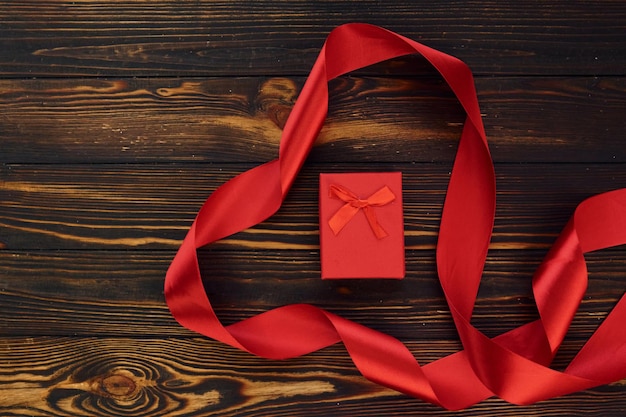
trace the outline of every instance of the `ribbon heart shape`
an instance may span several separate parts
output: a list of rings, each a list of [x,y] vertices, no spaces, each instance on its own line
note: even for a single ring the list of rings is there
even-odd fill
[[[378,207],[386,205],[395,200],[396,196],[388,186],[384,186],[367,198],[363,200],[346,188],[336,184],[329,185],[329,197],[341,200],[346,203],[332,216],[328,223],[334,234],[337,235],[361,209],[364,213],[371,228],[377,238],[382,239],[388,236],[388,234],[379,223],[373,207]]]
[[[359,371],[369,380],[451,410],[465,408],[494,395],[515,404],[527,404],[617,381],[626,377],[626,297],[622,297],[595,332],[563,371],[553,370],[549,366],[563,340],[588,284],[584,253],[626,243],[626,188],[594,196],[582,202],[532,278],[533,293],[538,312],[536,320],[491,338],[472,325],[472,314],[488,251],[495,215],[495,173],[487,143],[471,71],[462,61],[387,30],[367,24],[346,24],[332,31],[322,49],[284,127],[277,159],[248,170],[219,187],[204,203],[166,274],[165,297],[172,314],[181,325],[231,346],[266,358],[283,359],[301,356],[342,341]],[[457,98],[467,115],[451,173],[441,218],[436,254],[438,276],[463,349],[457,352],[422,366],[399,340],[309,304],[296,304],[279,307],[228,326],[220,322],[207,296],[200,273],[196,249],[262,222],[279,209],[323,125],[328,109],[328,81],[348,72],[392,58],[419,53],[439,72]]]

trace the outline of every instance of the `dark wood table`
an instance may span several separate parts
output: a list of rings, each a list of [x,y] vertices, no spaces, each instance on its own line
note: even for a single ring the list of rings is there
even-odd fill
[[[626,3],[620,0],[495,2],[397,1],[78,1],[0,1],[0,416],[136,416],[406,416],[439,415],[488,416],[623,416],[626,412],[626,387],[624,381],[521,408],[494,398],[455,414],[370,383],[358,374],[341,344],[297,359],[276,362],[254,357],[188,331],[174,322],[163,299],[164,274],[203,200],[227,178],[276,157],[281,129],[327,33],[342,22],[360,21],[381,25],[464,60],[473,70],[498,179],[498,208],[493,240],[474,315],[474,324],[491,337],[537,318],[531,291],[531,275],[579,202],[596,193],[626,186]],[[199,251],[206,289],[221,319],[228,324],[277,306],[298,302],[312,303],[405,341],[421,364],[457,351],[460,345],[436,276],[434,253],[441,206],[464,115],[443,81],[419,58],[407,57],[371,67],[331,82],[331,101],[328,122],[283,208],[270,220]],[[404,173],[407,276],[403,281],[324,281],[320,279],[316,176],[321,172],[399,170]],[[626,282],[626,249],[619,247],[588,255],[589,291],[553,367],[562,370],[623,293]]]

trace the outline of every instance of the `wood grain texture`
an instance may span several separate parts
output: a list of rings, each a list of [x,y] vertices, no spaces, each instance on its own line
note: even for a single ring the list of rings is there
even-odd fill
[[[273,78],[155,79],[134,79],[0,80],[0,132],[4,138],[0,162],[25,164],[30,161],[58,163],[167,162],[265,162],[276,157],[281,131],[305,78]],[[508,78],[477,78],[477,88],[493,157],[496,162],[626,162],[626,147],[622,132],[626,131],[626,82],[620,77],[552,77]],[[314,162],[382,161],[395,162],[451,161],[465,116],[447,86],[438,77],[389,78],[353,76],[331,82],[331,100],[328,120],[309,159]]]
[[[220,1],[0,0],[0,415],[8,416],[589,416],[615,417],[626,415],[626,381],[521,408],[493,398],[462,412],[451,413],[370,383],[361,377],[340,344],[288,361],[266,361],[199,336],[176,324],[163,299],[164,273],[204,198],[228,178],[276,156],[281,131],[327,33],[338,24],[357,20],[381,25],[463,59],[475,73],[480,105],[498,177],[498,206],[494,234],[472,322],[491,337],[537,318],[531,287],[532,274],[576,206],[587,196],[626,186],[626,3],[620,0],[578,1],[352,1]],[[330,82],[329,119],[281,211],[267,221],[198,252],[205,288],[220,318],[228,324],[288,303],[311,303],[401,339],[422,364],[457,351],[460,345],[436,276],[434,247],[442,202],[464,115],[447,87],[422,58],[412,56],[378,64]],[[398,170],[403,171],[408,275],[403,281],[320,281],[316,180],[320,172]],[[553,367],[563,369],[625,291],[626,250],[623,246],[586,255],[590,276],[588,290]]]
[[[7,165],[0,173],[0,224],[3,228],[0,240],[5,248],[14,250],[61,249],[129,249],[138,248],[173,249],[180,244],[197,211],[210,193],[225,181],[253,166],[244,164],[178,165]],[[398,170],[404,173],[403,190],[406,244],[408,249],[434,248],[440,216],[451,164],[307,164],[279,212],[261,224],[215,244],[233,249],[319,249],[317,195],[319,172],[340,172]],[[626,183],[626,164],[497,165],[498,181],[497,212],[492,247],[504,249],[543,248],[552,243],[571,215],[579,202],[591,195],[618,188]]]
[[[621,0],[582,1],[554,0],[548,3],[538,0],[510,2],[486,1],[476,2],[454,1],[330,1],[206,1],[182,2],[170,0],[143,2],[46,0],[19,2],[4,1],[0,3],[0,74],[8,77],[35,76],[139,76],[301,74],[308,72],[328,32],[339,24],[356,21],[381,25],[463,59],[478,73],[501,74],[623,74],[626,67],[626,6]]]
[[[93,336],[132,336],[136,335],[187,336],[192,334],[174,322],[163,301],[163,275],[175,252],[171,251],[114,251],[8,252],[0,253],[0,334],[16,336],[66,335]],[[228,324],[276,307],[292,303],[310,303],[403,339],[453,340],[457,337],[435,273],[434,250],[407,251],[407,278],[401,281],[386,281],[383,286],[380,281],[322,281],[319,277],[319,254],[314,251],[205,251],[199,255],[206,290],[220,318]],[[474,315],[475,324],[491,337],[537,318],[531,291],[532,274],[546,252],[541,250],[509,251],[490,251]],[[606,250],[588,256],[591,283],[570,334],[573,341],[586,339],[610,310],[623,291],[623,272],[626,267],[626,255],[623,250]]]
[[[205,339],[97,338],[40,337],[5,339],[0,346],[0,354],[7,360],[0,363],[0,388],[4,394],[0,399],[0,412],[7,416],[30,415],[34,416],[111,415],[146,416],[157,415],[180,416],[378,416],[391,410],[400,415],[476,416],[529,415],[619,415],[626,406],[619,383],[525,407],[514,406],[493,398],[468,410],[452,413],[443,412],[432,406],[370,383],[355,373],[342,346],[334,346],[302,358],[281,362],[259,359]],[[457,349],[456,343],[445,342],[427,343],[414,342],[407,345],[426,363]]]

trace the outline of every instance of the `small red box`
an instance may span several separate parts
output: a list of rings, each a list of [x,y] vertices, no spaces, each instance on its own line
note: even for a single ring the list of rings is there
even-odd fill
[[[320,185],[319,190],[321,271],[322,279],[365,278],[383,278],[402,279],[405,275],[404,232],[402,194],[402,174],[398,172],[377,172],[375,173],[354,173],[320,174]]]

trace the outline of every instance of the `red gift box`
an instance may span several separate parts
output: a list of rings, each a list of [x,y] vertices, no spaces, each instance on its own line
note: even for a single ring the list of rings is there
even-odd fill
[[[398,172],[320,174],[320,185],[319,190],[321,273],[323,279],[362,278],[384,278],[403,279],[405,274],[404,233],[402,195],[402,174]]]

